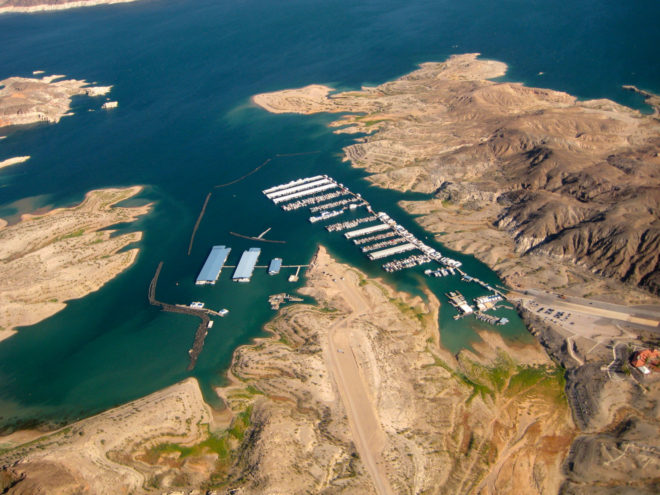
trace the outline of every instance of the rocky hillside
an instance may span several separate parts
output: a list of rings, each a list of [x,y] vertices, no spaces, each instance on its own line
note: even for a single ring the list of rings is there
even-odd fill
[[[498,62],[478,59],[476,54],[454,56],[443,63],[424,63],[419,70],[394,81],[360,91],[331,94],[331,88],[316,86],[255,96],[255,102],[272,112],[354,112],[332,124],[344,133],[367,132],[367,136],[345,149],[346,159],[371,173],[371,180],[382,187],[431,193],[439,200],[432,207],[410,207],[428,217],[420,221],[428,227],[435,224],[439,233],[454,234],[457,229],[446,231],[440,204],[480,229],[471,252],[487,259],[496,243],[488,243],[494,227],[514,240],[504,258],[538,255],[580,266],[601,275],[660,293],[660,126],[656,96],[644,93],[655,114],[645,115],[607,100],[580,101],[566,93],[491,80],[505,74],[506,66]],[[450,236],[441,240],[453,248],[452,242],[465,243],[464,236]],[[499,270],[505,278],[512,271]]]

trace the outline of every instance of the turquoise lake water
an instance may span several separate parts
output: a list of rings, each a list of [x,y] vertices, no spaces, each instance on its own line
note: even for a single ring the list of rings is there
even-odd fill
[[[561,3],[533,0],[492,1],[315,1],[265,2],[143,0],[135,3],[35,15],[0,16],[0,79],[15,75],[29,76],[34,69],[114,86],[110,95],[120,106],[111,112],[99,111],[101,99],[75,98],[73,115],[54,125],[38,125],[11,130],[0,144],[0,158],[31,154],[29,162],[0,171],[0,216],[11,219],[40,207],[72,205],[93,188],[143,184],[146,190],[129,204],[154,202],[153,213],[119,230],[140,230],[145,233],[137,263],[97,292],[69,304],[64,311],[0,343],[0,429],[71,421],[141,396],[191,375],[199,378],[208,399],[215,403],[211,387],[220,384],[234,348],[261,334],[262,326],[273,314],[265,300],[270,293],[295,290],[296,285],[258,270],[250,284],[232,284],[226,269],[215,287],[196,287],[193,282],[212,244],[227,244],[233,248],[229,261],[234,265],[242,251],[256,243],[230,236],[229,230],[253,236],[272,226],[269,238],[287,240],[286,245],[262,244],[262,262],[279,255],[288,264],[307,263],[320,242],[337,257],[375,276],[384,275],[376,263],[369,263],[350,242],[307,222],[307,211],[285,213],[260,195],[261,189],[299,177],[327,172],[399,221],[423,240],[449,254],[395,205],[398,200],[424,197],[370,188],[362,173],[341,162],[341,149],[354,138],[334,135],[327,126],[333,116],[270,115],[250,104],[249,97],[257,93],[321,82],[343,90],[381,83],[413,70],[418,62],[442,60],[454,53],[476,52],[509,64],[507,79],[569,92],[583,99],[606,97],[648,112],[639,96],[621,89],[622,83],[660,92],[660,32],[655,25],[660,11],[658,1],[580,1]],[[227,307],[232,312],[210,331],[195,371],[185,371],[198,319],[161,312],[147,303],[147,286],[159,261],[164,261],[157,297],[172,304],[203,300],[211,308]],[[425,282],[439,295],[454,286],[470,298],[485,293],[476,286],[456,283],[456,279],[424,279],[421,267],[385,277],[399,288],[417,293]],[[454,310],[446,304],[441,313],[442,341],[454,352],[469,344],[481,325],[471,319],[453,322]],[[250,171],[275,154],[316,152],[305,156],[274,158],[268,165],[239,184],[214,191],[190,257],[186,255],[190,233],[207,192]],[[455,254],[469,273],[495,284],[498,278],[475,259]],[[530,338],[513,312],[501,312],[513,321],[499,331],[516,340]]]

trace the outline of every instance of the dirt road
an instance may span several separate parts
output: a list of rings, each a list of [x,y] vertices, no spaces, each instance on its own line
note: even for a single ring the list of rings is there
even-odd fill
[[[381,454],[387,443],[387,438],[382,428],[377,412],[377,407],[364,378],[353,350],[352,333],[352,322],[358,317],[367,315],[371,306],[354,287],[354,282],[346,280],[345,273],[330,273],[337,294],[341,296],[350,308],[351,312],[334,323],[329,332],[329,344],[326,360],[328,368],[334,377],[341,398],[347,412],[354,442],[362,460],[371,476],[377,493],[383,495],[394,494],[389,483]]]

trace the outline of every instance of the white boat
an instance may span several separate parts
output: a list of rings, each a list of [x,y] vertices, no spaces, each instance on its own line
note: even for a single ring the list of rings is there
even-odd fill
[[[313,216],[309,218],[309,222],[313,223],[335,217],[344,213],[343,209],[339,210],[327,211],[325,211],[320,214],[322,215],[317,216]]]

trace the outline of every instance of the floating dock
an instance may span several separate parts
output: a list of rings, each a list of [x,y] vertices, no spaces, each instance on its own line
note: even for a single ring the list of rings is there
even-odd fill
[[[275,275],[279,273],[282,265],[282,258],[275,258],[273,259],[272,259],[269,265],[268,272],[269,275]]]
[[[380,259],[397,254],[410,251],[417,249],[417,245],[410,243],[404,244],[377,251],[368,253],[367,257],[371,260],[376,260]]]
[[[232,277],[232,281],[243,282],[249,282],[252,275],[261,251],[260,248],[253,247],[243,252],[241,257]]]
[[[459,291],[453,291],[445,294],[449,301],[451,305],[458,309],[463,315],[466,315],[474,312],[473,308],[468,304],[464,297]]]
[[[317,193],[338,187],[336,183],[332,182],[332,183],[322,185],[312,188],[278,197],[271,199],[276,204],[277,204],[301,197],[312,195]]]
[[[492,295],[482,296],[474,299],[479,311],[485,311],[495,306],[497,302],[504,300],[502,296],[498,294],[494,294]]]
[[[318,186],[329,184],[335,182],[324,178],[310,182],[300,185],[265,194],[267,198],[272,200],[279,197],[285,196],[308,189],[312,189]]]
[[[197,285],[215,284],[231,250],[232,249],[220,244],[219,246],[213,246],[211,251],[196,280]]]
[[[281,190],[286,189],[305,183],[310,182],[324,178],[327,176],[321,175],[317,175],[317,176],[295,180],[288,183],[276,186],[263,190],[262,193],[267,196],[270,193]]]
[[[344,235],[346,239],[350,239],[377,232],[390,229],[390,226],[385,224],[380,224],[368,227],[347,232]]]

